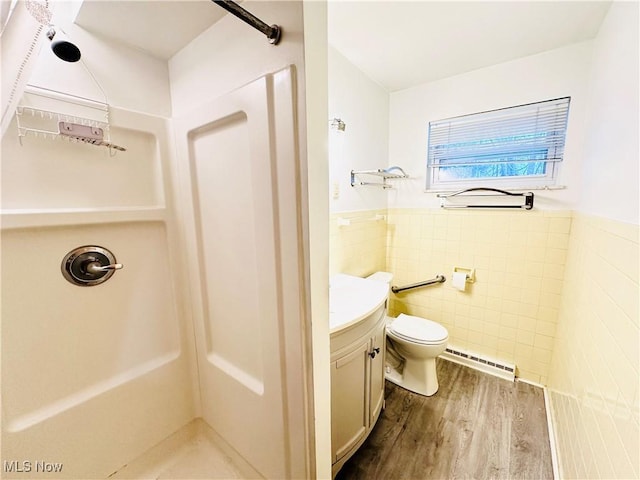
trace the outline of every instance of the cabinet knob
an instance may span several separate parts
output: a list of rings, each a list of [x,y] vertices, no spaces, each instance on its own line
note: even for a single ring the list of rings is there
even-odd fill
[[[380,352],[380,348],[374,348],[373,351],[370,352],[369,355],[372,359],[375,358],[376,354],[379,354]]]

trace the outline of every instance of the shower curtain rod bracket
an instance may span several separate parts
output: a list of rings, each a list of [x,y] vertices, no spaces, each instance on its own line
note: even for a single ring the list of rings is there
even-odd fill
[[[282,29],[277,25],[269,25],[264,22],[231,0],[211,0],[219,6],[267,36],[270,44],[277,45],[281,39]]]

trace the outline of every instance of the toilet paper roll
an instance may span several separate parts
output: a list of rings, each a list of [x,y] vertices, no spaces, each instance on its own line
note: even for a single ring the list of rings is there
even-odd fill
[[[461,291],[465,291],[467,282],[466,283],[467,278],[467,274],[464,272],[454,272],[453,274],[452,283],[453,287],[454,287]]]

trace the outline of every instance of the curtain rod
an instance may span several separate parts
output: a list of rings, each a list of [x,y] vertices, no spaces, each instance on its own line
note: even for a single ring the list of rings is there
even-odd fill
[[[270,26],[231,0],[211,0],[216,4],[259,31],[266,35],[270,43],[274,45],[278,44],[280,40],[282,31],[280,27],[274,24]]]

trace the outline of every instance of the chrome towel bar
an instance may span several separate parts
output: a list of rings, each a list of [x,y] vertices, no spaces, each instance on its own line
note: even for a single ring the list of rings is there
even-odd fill
[[[357,185],[364,186],[380,186],[384,189],[394,188],[393,186],[387,183],[387,179],[409,178],[403,169],[397,166],[392,166],[385,169],[364,170],[360,171],[351,170],[350,177],[350,183],[352,187]],[[358,181],[355,177],[361,175],[366,175],[382,177],[382,182],[370,182]]]
[[[446,281],[446,277],[443,275],[437,275],[435,278],[424,281],[411,284],[402,287],[392,286],[390,290],[394,293],[398,293],[407,290],[427,286],[439,283],[443,283]]]
[[[437,197],[441,199],[441,208],[449,209],[462,208],[489,208],[493,209],[504,208],[513,208],[531,210],[534,205],[534,192],[518,193],[514,193],[494,188],[480,187],[475,187],[449,194],[438,194]],[[500,201],[496,203],[484,203],[483,200],[488,201],[495,199],[506,198],[512,199],[515,197],[520,197],[524,199],[524,203],[511,204]],[[452,200],[455,198],[459,199],[472,199],[478,203],[468,203],[448,204],[444,202]],[[489,192],[489,194],[474,195],[474,194],[469,195],[470,192]]]

